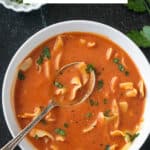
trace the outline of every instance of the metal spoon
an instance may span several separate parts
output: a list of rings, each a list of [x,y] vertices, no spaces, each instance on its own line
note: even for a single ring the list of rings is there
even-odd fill
[[[23,129],[18,133],[16,137],[11,140],[5,145],[0,149],[1,150],[13,150],[23,139],[33,128],[38,122],[39,124],[39,121],[43,119],[46,114],[52,109],[55,107],[63,107],[54,100],[52,99],[49,101],[51,101],[43,110],[40,114],[39,116],[38,116],[33,120]],[[95,72],[93,71],[90,72],[90,77],[89,82],[88,84],[90,85],[87,90],[87,91],[83,97],[82,96],[81,100],[73,104],[64,104],[67,105],[76,105],[81,103],[85,101],[92,93],[94,89],[95,83]],[[73,66],[83,62],[74,62],[69,64],[68,64],[62,67],[58,72],[58,74],[62,72],[66,69]]]

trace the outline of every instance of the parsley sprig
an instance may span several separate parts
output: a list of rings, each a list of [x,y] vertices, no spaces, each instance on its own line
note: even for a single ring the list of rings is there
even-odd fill
[[[127,8],[136,12],[146,12],[147,11],[150,15],[150,0],[128,0]]]
[[[127,36],[133,40],[139,47],[145,48],[149,48],[150,46],[150,26],[144,26],[142,30],[141,31],[135,30],[133,30],[127,33]]]
[[[50,49],[47,47],[45,47],[39,57],[37,61],[37,64],[40,65],[42,64],[45,58],[50,59],[51,55],[50,53]]]
[[[86,72],[89,73],[93,71],[95,71],[95,67],[91,64],[87,64]]]
[[[60,128],[56,128],[55,131],[55,133],[62,136],[66,136],[66,131]]]
[[[23,72],[21,71],[19,71],[18,74],[18,79],[21,80],[25,80],[25,76]]]

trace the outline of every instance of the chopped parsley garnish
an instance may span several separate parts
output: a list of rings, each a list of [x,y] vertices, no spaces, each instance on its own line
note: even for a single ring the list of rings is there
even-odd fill
[[[113,61],[113,62],[117,64],[121,61],[117,58],[114,58]]]
[[[101,89],[102,88],[104,84],[103,80],[99,80],[98,83],[97,87],[98,85],[98,89]]]
[[[60,89],[64,87],[63,84],[59,83],[61,82],[55,81],[54,84],[56,87],[60,88]]]
[[[37,134],[33,137],[37,140],[39,139],[39,136]]]
[[[86,72],[89,73],[93,71],[95,71],[95,69],[93,65],[91,64],[87,64]]]
[[[44,58],[40,55],[37,61],[37,64],[40,65],[43,63]]]
[[[108,99],[104,98],[103,101],[104,104],[107,104],[108,103]]]
[[[92,99],[90,99],[89,102],[91,106],[98,106],[99,105],[98,101],[96,101]]]
[[[126,132],[127,136],[129,136],[130,141],[132,142],[136,139],[135,138],[139,136],[139,133],[131,134],[127,132],[127,134]]]
[[[106,145],[105,148],[105,150],[110,150],[110,145]]]
[[[125,69],[124,66],[122,64],[118,64],[118,68],[122,73]]]
[[[86,116],[88,119],[92,117],[94,115],[90,112],[89,111],[86,115]]]
[[[120,72],[124,72],[127,77],[129,74],[129,73],[125,68],[120,62],[120,59],[118,58],[114,58],[113,61],[118,67],[118,69]]]
[[[25,76],[22,71],[19,71],[18,74],[18,79],[21,80],[25,80]]]
[[[127,71],[125,71],[125,75],[128,76],[129,74],[129,72]]]
[[[49,59],[50,59],[51,55],[50,56],[50,51],[48,47],[46,47],[45,49],[44,47],[42,54],[43,52],[43,57],[45,57]]]
[[[37,64],[40,65],[42,64],[45,58],[50,59],[51,55],[50,53],[50,49],[47,47],[45,48],[44,48],[42,52],[37,61]]]
[[[66,136],[66,134],[65,130],[64,130],[60,128],[56,128],[55,131],[55,133],[62,136]]]
[[[138,31],[139,30],[131,30],[131,31],[127,33],[127,36],[132,40],[140,47],[145,48],[149,48],[150,46],[150,26],[144,26],[142,30]]]
[[[64,123],[64,127],[67,128],[69,127],[69,124],[68,123]]]
[[[103,113],[105,117],[110,117],[110,114],[111,110],[109,109],[107,110]]]

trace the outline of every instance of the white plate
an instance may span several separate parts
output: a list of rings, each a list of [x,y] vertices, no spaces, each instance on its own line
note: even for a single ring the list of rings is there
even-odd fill
[[[28,5],[24,4],[20,4],[13,2],[10,0],[0,0],[0,3],[5,7],[8,9],[10,9],[17,12],[30,12],[30,11],[39,9],[42,5],[43,4],[37,4],[39,3],[35,4],[30,4]]]
[[[144,80],[147,91],[145,110],[143,115],[144,121],[141,128],[140,133],[140,134],[135,140],[132,145],[131,144],[130,150],[138,150],[143,144],[148,136],[150,132],[150,116],[149,118],[150,112],[150,68],[149,64],[147,60],[139,48],[127,37],[122,33],[115,29],[107,25],[102,24],[100,23],[89,21],[84,21],[79,20],[75,21],[67,21],[55,24],[47,27],[38,32],[31,37],[20,47],[11,61],[5,75],[2,92],[2,98],[3,110],[6,122],[10,131],[13,136],[14,137],[19,131],[19,126],[17,123],[16,118],[14,112],[14,108],[11,99],[11,95],[10,95],[14,77],[15,77],[16,68],[21,62],[33,49],[46,40],[58,34],[66,32],[78,31],[85,32],[90,32],[98,34],[101,34],[107,37],[124,49],[132,59],[138,68],[140,73]],[[34,149],[30,143],[25,139],[24,139],[20,145],[20,147],[24,150],[32,150]]]

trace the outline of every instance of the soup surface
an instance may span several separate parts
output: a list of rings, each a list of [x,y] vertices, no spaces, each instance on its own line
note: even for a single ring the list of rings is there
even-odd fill
[[[33,119],[37,116],[48,103],[52,97],[62,104],[72,101],[79,100],[79,97],[83,96],[89,86],[90,72],[94,71],[96,75],[96,82],[94,90],[91,96],[87,100],[80,104],[62,108],[60,107],[55,108],[45,116],[45,118],[29,133],[28,138],[35,147],[39,150],[127,150],[136,137],[139,135],[139,130],[143,112],[145,100],[145,92],[144,83],[136,67],[128,55],[117,45],[108,39],[102,36],[89,33],[64,33],[48,40],[33,50],[19,66],[18,77],[16,81],[14,99],[16,115],[20,126],[23,128]],[[65,65],[77,61],[82,62],[58,74],[59,69]]]

